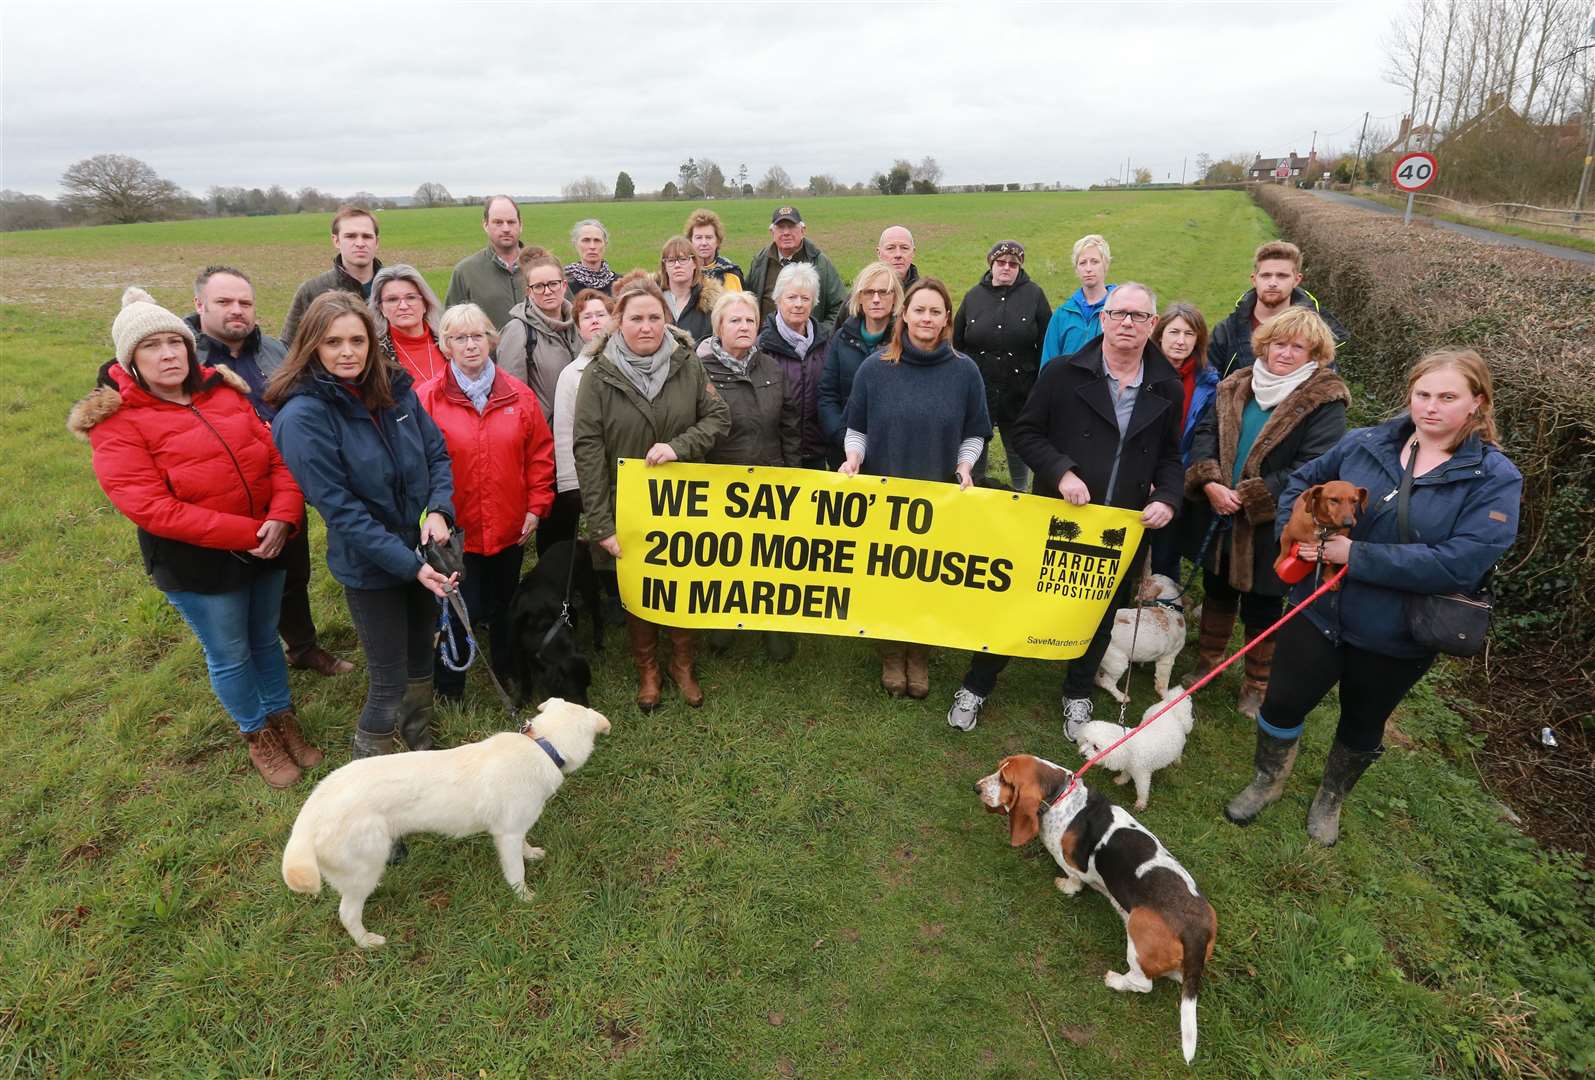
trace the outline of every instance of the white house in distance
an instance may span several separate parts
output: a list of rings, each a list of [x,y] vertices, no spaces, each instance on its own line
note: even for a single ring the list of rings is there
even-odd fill
[[[1265,158],[1258,156],[1247,170],[1247,180],[1253,182],[1263,182],[1272,181],[1284,183],[1294,179],[1316,176],[1316,153],[1312,152],[1306,157],[1301,157],[1293,149],[1287,157]]]

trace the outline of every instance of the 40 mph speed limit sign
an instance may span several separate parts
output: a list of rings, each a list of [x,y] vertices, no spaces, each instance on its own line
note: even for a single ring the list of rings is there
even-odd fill
[[[1399,189],[1410,193],[1422,190],[1434,181],[1437,171],[1436,159],[1430,154],[1425,152],[1409,152],[1400,157],[1394,164],[1391,174],[1392,184]]]

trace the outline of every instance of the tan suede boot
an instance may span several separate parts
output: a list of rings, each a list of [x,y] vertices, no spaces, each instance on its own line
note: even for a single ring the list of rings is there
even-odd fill
[[[888,695],[895,697],[903,695],[907,688],[906,661],[906,646],[900,642],[883,641],[877,644],[882,666],[880,679],[881,685]]]
[[[666,628],[666,634],[671,646],[671,658],[668,669],[669,676],[676,685],[684,701],[691,707],[700,707],[704,701],[704,696],[694,672],[695,636],[692,631],[679,628]]]
[[[929,692],[929,672],[928,668],[930,651],[928,645],[908,644],[905,649],[906,689],[908,697],[918,700],[926,698]]]

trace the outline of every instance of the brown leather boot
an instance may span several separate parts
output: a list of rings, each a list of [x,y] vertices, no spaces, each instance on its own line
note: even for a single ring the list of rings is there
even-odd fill
[[[1238,612],[1238,597],[1209,595],[1203,599],[1198,641],[1198,660],[1196,666],[1180,680],[1183,687],[1189,688],[1212,671],[1225,657]]]
[[[694,669],[695,637],[692,631],[678,628],[666,628],[666,633],[671,645],[671,659],[669,663],[669,676],[676,685],[684,701],[691,707],[700,707],[704,701],[703,691],[696,679]]]
[[[648,712],[658,707],[662,689],[661,673],[657,661],[657,626],[628,612],[625,617],[633,660],[637,669],[639,682],[636,703],[641,711]]]
[[[906,646],[903,642],[883,641],[878,644],[882,668],[880,680],[882,686],[889,696],[896,697],[903,695],[907,688],[906,661]]]
[[[906,689],[908,697],[918,700],[926,698],[929,692],[929,647],[916,644],[908,644],[905,649]]]
[[[267,724],[275,730],[280,741],[293,762],[303,769],[312,769],[323,761],[324,753],[305,739],[298,725],[295,710],[291,707],[266,715]]]
[[[289,756],[276,729],[269,724],[255,731],[240,733],[248,746],[251,762],[268,785],[276,790],[293,786],[302,776],[301,770]]]
[[[1275,639],[1271,637],[1254,645],[1244,658],[1245,666],[1245,675],[1237,705],[1237,712],[1255,721],[1263,703],[1271,673],[1272,660],[1275,649]],[[1249,630],[1246,635],[1248,642],[1252,641],[1256,634]]]

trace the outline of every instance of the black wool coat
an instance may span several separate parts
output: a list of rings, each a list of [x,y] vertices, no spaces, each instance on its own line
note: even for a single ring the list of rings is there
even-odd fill
[[[1021,269],[1013,285],[994,286],[990,271],[963,298],[954,317],[954,348],[974,359],[983,377],[991,420],[1000,427],[1011,423],[1019,414],[1036,381],[1043,342],[1053,310],[1042,288]]]
[[[1164,502],[1178,511],[1182,503],[1184,472],[1179,446],[1182,424],[1183,386],[1177,371],[1149,342],[1143,353],[1143,378],[1124,437],[1119,471],[1113,491],[1106,490],[1120,436],[1102,353],[1101,337],[1070,357],[1059,357],[1043,368],[1022,411],[1012,425],[1013,445],[1035,474],[1034,493],[1058,498],[1058,483],[1071,468],[1087,486],[1093,503],[1140,510],[1151,500]]]

